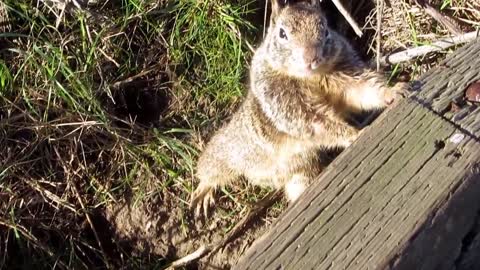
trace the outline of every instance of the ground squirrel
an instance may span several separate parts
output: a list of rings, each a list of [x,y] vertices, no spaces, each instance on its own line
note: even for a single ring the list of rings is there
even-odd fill
[[[388,88],[384,77],[368,68],[351,46],[343,37],[328,27],[326,19],[317,1],[289,3],[284,0],[273,0],[271,18],[266,37],[253,56],[250,73],[250,87],[244,102],[229,122],[216,133],[209,142],[198,160],[196,176],[201,181],[192,195],[191,207],[195,207],[198,215],[203,206],[206,215],[207,208],[213,203],[213,193],[216,188],[230,183],[240,177],[244,177],[252,184],[283,189],[289,201],[295,201],[316,176],[321,172],[318,150],[327,147],[348,147],[358,136],[359,130],[348,123],[345,119],[347,113],[383,108],[392,102],[396,91]]]

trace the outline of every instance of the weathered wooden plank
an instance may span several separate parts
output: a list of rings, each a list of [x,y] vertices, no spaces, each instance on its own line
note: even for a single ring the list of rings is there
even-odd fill
[[[420,82],[422,91],[381,116],[356,142],[336,159],[296,204],[277,220],[272,229],[252,246],[234,269],[382,269],[386,268],[405,269],[474,269],[468,267],[477,265],[474,254],[480,253],[480,243],[464,239],[473,238],[472,229],[480,209],[480,145],[479,138],[480,122],[479,109],[466,103],[460,111],[450,112],[447,101],[462,95],[465,87],[480,77],[480,70],[475,67],[465,68],[464,65],[480,65],[480,58],[470,61],[472,54],[478,54],[480,42],[460,50],[458,54],[445,62],[449,68],[441,67],[425,76]],[[455,71],[459,70],[469,73],[460,77]],[[455,77],[450,84],[443,76]]]
[[[414,97],[420,102],[440,115],[442,115],[451,120],[462,128],[478,137],[480,136],[480,110],[476,104],[467,104],[464,100],[465,89],[473,82],[480,80],[480,41],[475,41],[459,49],[452,55],[440,63],[438,68],[433,69],[426,73],[419,81],[414,84],[414,89],[420,92]],[[453,101],[460,107],[458,111],[454,110],[451,106]]]
[[[266,237],[247,253],[236,269],[304,269],[312,267],[316,269],[349,269],[358,267],[383,268],[391,262],[385,258],[394,258],[415,232],[429,220],[433,209],[440,208],[461,183],[466,171],[475,165],[475,160],[480,160],[480,144],[472,138],[467,136],[458,145],[448,141],[454,133],[461,133],[455,126],[412,101],[406,101],[388,113],[388,120],[376,122],[365,135],[361,137],[356,145],[348,149],[332,163],[319,181],[305,194],[304,198],[291,208],[286,215],[282,216]],[[480,196],[480,186],[474,189]],[[470,207],[479,208],[480,202]],[[462,152],[459,157],[451,153]],[[443,177],[435,177],[436,173]]]

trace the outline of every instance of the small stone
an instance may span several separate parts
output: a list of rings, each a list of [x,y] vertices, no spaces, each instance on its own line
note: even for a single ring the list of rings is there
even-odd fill
[[[476,82],[471,84],[467,89],[465,95],[466,99],[471,102],[480,103],[480,81],[478,81]]]
[[[450,137],[449,141],[455,144],[457,144],[461,142],[465,137],[465,135],[460,133],[456,133],[454,134]]]
[[[453,101],[452,101],[450,105],[450,111],[452,112],[456,112],[460,111],[461,107],[460,105]]]

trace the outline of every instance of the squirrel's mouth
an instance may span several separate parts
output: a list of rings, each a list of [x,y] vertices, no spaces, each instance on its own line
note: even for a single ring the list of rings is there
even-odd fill
[[[313,69],[311,65],[303,65],[303,66],[295,68],[289,68],[289,73],[294,76],[297,77],[303,78],[313,76],[323,72],[324,70],[323,66],[319,65],[318,66],[314,66],[314,68]]]
[[[320,58],[316,58],[313,60],[307,61],[303,59],[296,58],[295,60],[291,61],[287,64],[282,65],[282,68],[288,75],[300,78],[304,78],[317,75],[323,73],[328,72],[329,68],[328,62],[324,61],[325,60]]]

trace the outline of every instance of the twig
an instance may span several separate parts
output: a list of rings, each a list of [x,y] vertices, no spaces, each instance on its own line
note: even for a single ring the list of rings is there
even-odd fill
[[[454,20],[446,15],[445,15],[441,13],[435,8],[428,3],[428,1],[422,0],[416,0],[416,3],[423,8],[424,8],[425,12],[438,22],[448,29],[452,34],[458,35],[463,34],[463,31],[456,25]]]
[[[475,39],[480,36],[477,31],[473,31],[468,33],[452,37],[445,38],[434,42],[430,45],[426,45],[412,48],[399,52],[395,53],[382,57],[381,61],[382,65],[395,64],[403,62],[408,61],[419,56],[421,56],[431,52],[434,52],[449,48],[455,45],[466,43],[471,41]]]
[[[118,81],[112,84],[112,87],[116,89],[123,85],[131,82],[136,79],[144,76],[158,69],[159,66],[160,68],[160,64],[155,64],[148,68],[149,69],[144,70],[137,74],[129,77],[125,79]]]
[[[382,33],[381,35],[382,27],[382,20],[384,5],[384,1],[382,0],[377,0],[377,12],[376,16],[377,20],[377,24],[376,43],[376,57],[377,71],[380,71],[381,64],[380,59],[381,61],[381,43]]]
[[[263,29],[263,33],[262,37],[265,38],[266,32],[266,23],[267,19],[268,5],[268,0],[265,0],[264,13]]]
[[[168,270],[172,270],[178,267],[184,266],[188,264],[222,248],[238,235],[249,222],[255,217],[264,211],[280,198],[281,194],[280,190],[269,194],[264,198],[257,203],[255,209],[249,209],[247,213],[222,240],[216,243],[207,245],[203,245],[193,252],[179,259],[172,262],[166,269]]]
[[[345,8],[342,3],[338,0],[332,0],[333,3],[340,12],[344,17],[353,29],[357,35],[357,36],[361,37],[363,34],[362,30],[360,28],[356,22]]]
[[[111,62],[118,68],[120,68],[120,64],[116,61],[104,51],[100,48],[97,48],[104,56],[106,58]]]
[[[240,233],[244,226],[246,226],[252,219],[252,218],[257,216],[263,212],[281,197],[282,191],[276,191],[270,193],[264,198],[255,204],[255,208],[250,208],[245,216],[235,226],[221,242],[221,245],[217,246],[213,251],[215,251],[222,247],[232,240]]]
[[[192,262],[201,258],[207,254],[207,253],[211,252],[213,245],[203,245],[195,251],[171,263],[169,267],[165,270],[170,270],[174,269],[178,267],[184,266]]]

